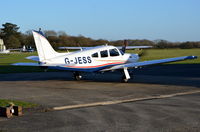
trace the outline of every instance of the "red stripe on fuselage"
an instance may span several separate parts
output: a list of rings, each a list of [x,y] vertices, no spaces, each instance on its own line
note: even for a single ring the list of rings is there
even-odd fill
[[[116,63],[108,63],[100,65],[92,66],[63,66],[65,67],[78,68],[93,68],[100,67],[108,65],[121,64],[125,63],[123,62],[118,62]]]

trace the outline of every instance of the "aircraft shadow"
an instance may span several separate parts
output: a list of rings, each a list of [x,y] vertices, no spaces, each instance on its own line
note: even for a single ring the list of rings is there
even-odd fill
[[[170,64],[168,65],[161,65],[151,66],[145,67],[141,69],[140,68],[131,70],[132,74],[129,83],[136,83],[155,84],[170,85],[189,86],[200,87],[200,64]],[[71,72],[61,71],[59,72],[45,72],[23,73],[18,73],[4,74],[0,74],[0,81],[36,81],[47,80],[45,81],[51,80],[72,81],[74,81],[72,77],[73,74]],[[119,83],[121,80],[121,76],[122,78],[123,73],[119,71],[114,71],[116,72],[106,72],[102,74],[100,73],[97,74],[93,73],[84,73],[83,76],[83,80],[81,81],[90,82],[100,82]]]

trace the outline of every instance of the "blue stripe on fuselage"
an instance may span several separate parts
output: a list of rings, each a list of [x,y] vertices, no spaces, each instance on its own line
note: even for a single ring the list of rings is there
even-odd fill
[[[112,65],[107,65],[99,67],[91,68],[78,68],[64,67],[58,66],[54,67],[56,66],[53,67],[49,66],[48,68],[53,69],[64,70],[73,71],[88,72],[96,72],[109,67],[117,65],[121,65],[119,64],[110,64]]]

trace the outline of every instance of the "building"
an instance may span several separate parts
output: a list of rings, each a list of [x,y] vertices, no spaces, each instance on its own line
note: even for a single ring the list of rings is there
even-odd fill
[[[7,50],[6,51],[6,46],[4,44],[3,39],[0,39],[0,53],[9,53],[11,51]]]
[[[3,48],[4,44],[3,39],[0,39],[0,51],[3,51]]]

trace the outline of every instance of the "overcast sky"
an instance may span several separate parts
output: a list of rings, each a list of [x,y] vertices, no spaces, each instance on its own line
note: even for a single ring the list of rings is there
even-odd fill
[[[2,0],[0,3],[0,24],[11,22],[20,26],[20,31],[24,32],[28,30],[41,28],[45,30],[65,31],[68,35],[81,35],[95,39],[106,39],[110,40],[127,39],[150,39],[148,40],[164,39],[170,41],[200,41],[200,0]]]

